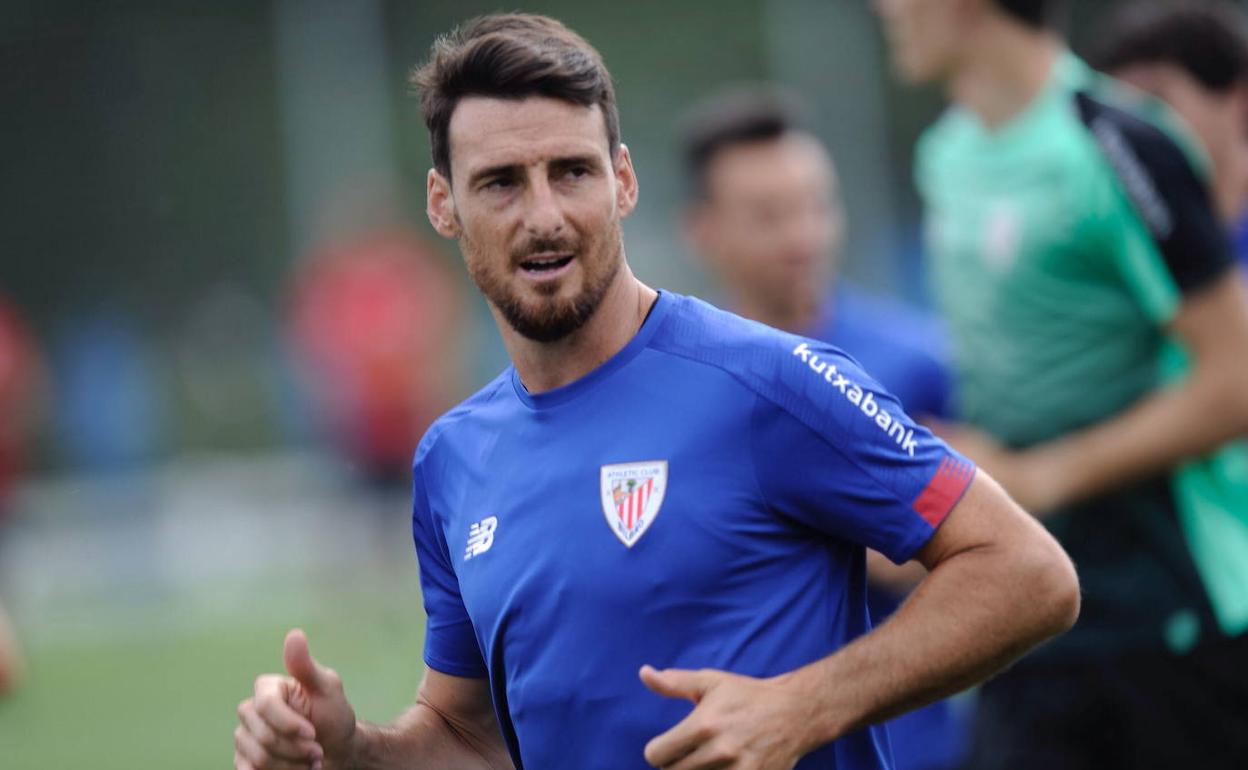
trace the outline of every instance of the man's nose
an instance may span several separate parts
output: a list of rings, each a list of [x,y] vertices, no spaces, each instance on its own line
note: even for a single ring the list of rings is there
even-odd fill
[[[542,174],[529,185],[526,197],[525,218],[525,227],[532,235],[544,237],[559,234],[564,226],[565,218],[561,202],[546,178]]]
[[[827,248],[832,232],[831,218],[825,211],[806,211],[795,213],[787,223],[782,241],[791,249],[797,251],[818,253]]]

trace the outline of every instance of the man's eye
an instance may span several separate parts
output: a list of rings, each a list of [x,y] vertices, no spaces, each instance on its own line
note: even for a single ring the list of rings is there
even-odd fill
[[[590,175],[590,169],[586,166],[571,166],[564,175],[570,178],[577,179]]]
[[[512,180],[500,177],[489,180],[484,184],[482,189],[494,191],[504,190],[510,188],[512,185]]]

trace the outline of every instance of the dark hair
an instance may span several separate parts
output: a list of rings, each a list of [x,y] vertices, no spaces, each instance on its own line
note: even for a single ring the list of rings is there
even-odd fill
[[[547,96],[587,107],[600,106],[605,121],[608,145],[613,157],[620,144],[619,120],[613,84],[600,55],[586,40],[555,19],[532,14],[510,13],[476,17],[434,41],[428,61],[412,73],[411,80],[419,94],[422,111],[430,136],[433,167],[450,179],[449,122],[460,99],[469,95],[519,100],[531,96]]]
[[[806,117],[798,99],[788,92],[773,86],[753,84],[733,86],[699,102],[682,118],[680,132],[688,192],[692,197],[703,198],[707,196],[706,172],[716,156],[726,149],[741,144],[775,139],[790,132],[806,130]]]
[[[1221,92],[1248,78],[1248,38],[1245,33],[1245,19],[1232,4],[1186,0],[1182,4],[1153,2],[1130,4],[1116,12],[1107,26],[1101,44],[1091,52],[1090,63],[1098,69],[1111,72],[1136,64],[1171,64],[1179,67],[1208,89]]]
[[[1032,28],[1041,29],[1048,27],[1053,23],[1054,18],[1061,9],[1064,0],[995,0],[996,5],[1002,10],[1019,21]]]

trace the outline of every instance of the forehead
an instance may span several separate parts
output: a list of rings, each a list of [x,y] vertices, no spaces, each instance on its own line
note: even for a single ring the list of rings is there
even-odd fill
[[[467,174],[476,168],[506,164],[529,165],[559,157],[608,154],[605,122],[601,109],[596,105],[587,107],[555,98],[537,96],[520,99],[507,99],[472,96],[462,99],[453,112],[448,128],[452,168],[461,167]]]
[[[823,190],[835,186],[835,174],[830,156],[821,144],[814,138],[801,133],[788,133],[777,138],[739,143],[727,147],[716,154],[707,169],[706,183],[713,197],[740,195],[750,196],[754,191],[781,189]]]
[[[907,34],[919,37],[944,34],[952,27],[956,27],[965,16],[967,10],[981,10],[995,0],[877,0],[876,4],[885,22],[908,22]]]

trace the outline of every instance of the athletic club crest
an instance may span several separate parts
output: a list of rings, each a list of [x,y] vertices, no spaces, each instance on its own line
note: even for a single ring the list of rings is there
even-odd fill
[[[600,489],[603,509],[608,525],[624,545],[631,548],[650,526],[659,512],[665,495],[668,472],[667,461],[648,461],[607,465],[601,466]]]

